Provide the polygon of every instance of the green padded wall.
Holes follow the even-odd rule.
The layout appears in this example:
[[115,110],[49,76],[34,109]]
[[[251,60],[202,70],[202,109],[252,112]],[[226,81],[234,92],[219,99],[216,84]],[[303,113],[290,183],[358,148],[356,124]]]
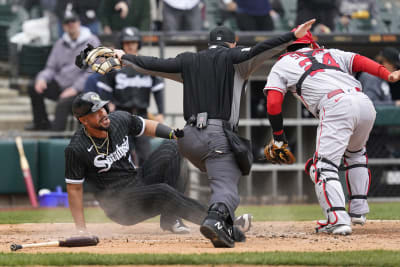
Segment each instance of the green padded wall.
[[[16,145],[14,140],[0,140],[0,177],[1,183],[0,190],[0,194],[7,193],[5,194],[14,193],[26,193],[25,183],[20,166],[20,162],[19,155],[17,150]],[[36,140],[23,140],[24,151],[29,163],[33,181],[36,191],[38,190],[38,179],[37,156],[38,146]]]
[[39,163],[39,176],[40,174],[38,185],[39,189],[44,188],[50,189],[51,191],[55,191],[56,186],[60,185],[63,189],[64,192],[66,188],[65,179],[65,172],[64,151],[65,147],[69,144],[70,140],[68,139],[49,139],[47,140],[39,140],[39,157],[38,155]]
[[400,108],[399,108],[395,106],[386,105],[382,105],[380,106],[376,106],[377,115],[376,118],[375,125],[380,126],[390,126],[394,125],[399,126],[400,124]]

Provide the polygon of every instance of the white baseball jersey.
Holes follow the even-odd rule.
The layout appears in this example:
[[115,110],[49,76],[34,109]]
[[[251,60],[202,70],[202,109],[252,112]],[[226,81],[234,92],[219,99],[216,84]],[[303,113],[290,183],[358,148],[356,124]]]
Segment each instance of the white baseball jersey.
[[[305,79],[302,85],[301,96],[299,97],[296,92],[296,84],[307,69],[311,66],[311,62],[309,58],[298,53],[291,53],[284,56],[274,65],[268,77],[267,83],[264,90],[276,90],[286,94],[287,91],[291,91],[295,96],[299,98],[310,112],[316,115],[320,101],[327,93],[337,89],[346,89],[361,88],[361,83],[352,76],[352,68],[353,58],[357,54],[336,49],[316,49],[313,55],[318,62],[328,65],[339,67],[343,72],[332,69],[323,69],[312,72]],[[296,51],[302,53],[312,50],[308,48],[304,48]]]
[[[362,166],[367,163],[364,147],[368,139],[369,134],[373,126],[376,114],[373,104],[367,96],[360,92],[361,84],[352,75],[352,65],[355,54],[335,49],[319,49],[313,50],[313,55],[318,62],[335,67],[339,67],[342,71],[334,69],[319,69],[310,73],[303,82],[301,88],[301,97],[296,92],[296,84],[311,65],[311,61],[308,57],[300,54],[311,50],[307,47],[296,52],[285,55],[274,65],[270,73],[264,90],[275,90],[284,93],[290,91],[303,102],[307,109],[320,119],[320,123],[317,129],[316,142],[316,155],[320,158],[326,159],[338,167],[345,152],[346,158],[351,165],[362,165],[349,171],[347,176],[348,182],[351,186],[350,195],[358,196],[358,198],[351,200],[349,212],[358,215],[365,215],[369,210],[366,198],[369,186],[368,168]],[[315,188],[319,202],[323,210],[328,223],[332,225],[346,225],[350,227],[351,218],[345,210],[345,199],[343,189],[340,183],[336,167],[321,160],[317,160],[315,169],[320,169],[319,180],[315,182]]]

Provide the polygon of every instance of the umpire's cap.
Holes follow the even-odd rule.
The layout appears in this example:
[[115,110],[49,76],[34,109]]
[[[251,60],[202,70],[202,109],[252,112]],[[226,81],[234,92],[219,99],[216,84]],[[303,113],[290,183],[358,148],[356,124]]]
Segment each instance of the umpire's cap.
[[139,50],[141,47],[141,35],[139,30],[135,27],[124,27],[126,28],[122,29],[120,36],[120,44],[122,48],[122,42],[128,42],[130,41],[135,42],[135,41],[139,43],[138,48]]
[[226,42],[231,43],[235,43],[236,39],[235,33],[230,29],[224,26],[218,26],[211,31],[209,37],[209,44],[216,44]]
[[72,110],[73,114],[77,119],[81,117],[97,111],[104,107],[106,108],[105,106],[110,101],[103,101],[97,93],[93,92],[88,92],[79,95],[75,98],[72,104]]

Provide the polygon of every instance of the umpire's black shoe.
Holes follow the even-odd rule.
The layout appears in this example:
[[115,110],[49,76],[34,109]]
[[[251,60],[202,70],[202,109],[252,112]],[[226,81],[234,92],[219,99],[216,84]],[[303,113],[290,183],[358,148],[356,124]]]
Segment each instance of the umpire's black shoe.
[[230,218],[230,216],[227,207],[222,203],[214,203],[210,208],[207,216],[204,220],[200,228],[200,232],[207,238],[211,240],[212,244],[217,248],[230,248],[234,247],[234,243],[233,228],[232,223],[227,222]]
[[244,242],[246,241],[246,237],[244,233],[240,230],[240,228],[235,225],[233,227],[233,238],[235,242]]

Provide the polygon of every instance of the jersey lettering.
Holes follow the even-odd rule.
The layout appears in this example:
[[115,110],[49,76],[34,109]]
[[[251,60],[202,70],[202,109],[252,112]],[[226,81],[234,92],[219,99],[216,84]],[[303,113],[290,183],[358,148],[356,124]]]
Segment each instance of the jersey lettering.
[[94,158],[94,165],[99,168],[104,168],[100,170],[97,172],[99,173],[108,171],[111,167],[113,163],[119,160],[125,156],[128,151],[129,153],[129,145],[128,136],[125,136],[123,143],[120,146],[116,145],[116,148],[114,152],[106,156],[107,155],[99,155]]
[[153,83],[151,76],[143,76],[137,75],[132,77],[128,77],[127,74],[123,73],[118,73],[115,78],[116,84],[116,89],[120,89],[121,90],[125,89],[129,87],[144,88],[151,88]]
[[327,53],[325,53],[323,57],[323,64],[340,68],[340,66],[334,59],[329,52]]

